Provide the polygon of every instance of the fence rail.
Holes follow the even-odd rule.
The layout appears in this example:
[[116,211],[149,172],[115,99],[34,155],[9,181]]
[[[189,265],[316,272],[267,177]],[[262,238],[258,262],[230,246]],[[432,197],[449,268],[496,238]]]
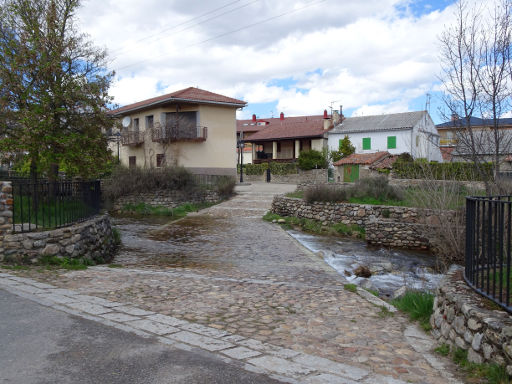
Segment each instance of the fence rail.
[[24,180],[12,180],[13,192],[13,232],[28,232],[37,230],[58,228],[86,220],[99,212],[101,203],[101,192],[100,181],[60,181],[56,182],[40,181],[35,183]]
[[512,196],[495,196],[491,197],[466,197],[466,229],[465,268],[464,277],[467,283],[478,292],[496,303],[509,312],[512,312],[512,307],[510,302],[512,285],[511,278]]

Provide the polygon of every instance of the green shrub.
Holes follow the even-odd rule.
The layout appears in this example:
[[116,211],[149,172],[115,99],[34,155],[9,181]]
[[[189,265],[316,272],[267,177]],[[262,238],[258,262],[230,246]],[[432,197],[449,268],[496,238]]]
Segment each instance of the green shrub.
[[363,178],[358,180],[352,188],[351,193],[352,197],[368,197],[383,201],[392,200],[403,200],[403,194],[399,189],[395,188],[389,184],[387,177],[378,175],[380,176],[374,177]]
[[[397,178],[408,179],[422,179],[426,178],[430,180],[445,180],[472,181],[481,179],[476,171],[474,164],[467,162],[455,162],[447,163],[427,162],[421,158],[414,161],[409,161],[398,159],[393,166],[393,173]],[[493,163],[482,163],[480,166],[484,174],[484,178],[492,180],[493,168]]]
[[192,173],[182,167],[174,167],[152,168],[145,169],[141,168],[129,168],[122,166],[114,168],[111,177],[104,180],[102,188],[104,196],[108,199],[113,200],[125,195],[137,193],[153,192],[160,189],[168,189],[186,191],[189,193],[194,193],[200,190],[200,187]]
[[270,161],[269,166],[271,173],[272,174],[276,175],[280,175],[297,174],[297,164],[294,162],[289,163],[275,162],[271,162]]
[[300,169],[304,170],[319,169],[323,169],[327,168],[328,164],[327,157],[325,153],[315,150],[310,150],[306,151],[301,151],[299,155],[298,161],[298,165]]
[[346,290],[354,293],[357,292],[357,286],[354,284],[344,284],[344,289]]

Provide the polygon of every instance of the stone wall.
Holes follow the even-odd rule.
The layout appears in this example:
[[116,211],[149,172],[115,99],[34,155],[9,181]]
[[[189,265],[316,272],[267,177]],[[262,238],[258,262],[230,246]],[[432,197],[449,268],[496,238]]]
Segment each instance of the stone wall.
[[221,198],[217,192],[213,190],[205,190],[192,194],[180,191],[165,189],[167,190],[156,190],[150,193],[141,193],[122,196],[115,201],[113,209],[115,211],[120,211],[124,205],[131,204],[135,205],[137,204],[144,203],[151,206],[161,206],[169,208],[174,208],[182,204],[187,203],[214,202],[221,200]]
[[[272,205],[271,211],[282,216],[291,216],[316,220],[325,225],[339,223],[350,225],[355,225],[365,228],[367,241],[372,244],[387,246],[420,249],[426,249],[430,247],[429,242],[425,237],[425,226],[439,225],[439,211],[409,207],[370,205],[347,203],[330,203],[318,202],[308,203],[302,199],[275,196]],[[443,220],[452,220],[453,214],[446,211],[443,215]]]
[[48,231],[21,233],[10,233],[4,234],[3,239],[0,243],[0,261],[11,263],[35,263],[43,256],[47,255],[52,256],[89,259],[97,263],[110,262],[114,256],[116,248],[109,216],[105,214],[96,216],[86,221],[66,227]]
[[383,219],[369,222],[365,225],[366,234],[365,235],[366,240],[369,244],[390,247],[394,247],[412,249],[427,249],[431,246],[429,240],[424,236],[425,232],[425,224],[407,223],[391,220]]
[[109,215],[98,215],[86,221],[55,230],[23,233],[13,233],[13,199],[11,182],[3,181],[0,185],[0,262],[21,263],[36,263],[41,256],[48,255],[64,257],[89,259],[99,263],[108,262],[113,258],[117,246],[113,236]]
[[[309,185],[314,184],[319,184],[327,182],[327,169],[314,169],[309,171],[298,170],[298,173],[294,174],[280,175],[275,174],[271,174],[271,182],[274,183],[299,184]],[[266,172],[262,175],[243,175],[244,182],[266,182]],[[239,174],[237,179],[239,181]]]
[[[455,183],[465,187],[470,190],[475,191],[480,190],[485,190],[485,185],[483,182],[475,181],[460,181],[440,180],[436,180],[432,181],[427,179],[427,182],[431,183],[432,182],[440,185],[445,184],[451,184]],[[401,187],[405,187],[420,186],[426,182],[426,180],[418,179],[401,179],[389,177],[389,184],[393,186]]]
[[471,289],[463,279],[463,267],[452,267],[446,275],[437,290],[434,302],[434,312],[430,320],[433,329],[432,334],[440,344],[445,343],[459,347],[468,351],[468,360],[477,363],[495,363],[506,366],[508,374],[512,376],[512,319],[508,313],[502,310],[487,309],[489,301]]

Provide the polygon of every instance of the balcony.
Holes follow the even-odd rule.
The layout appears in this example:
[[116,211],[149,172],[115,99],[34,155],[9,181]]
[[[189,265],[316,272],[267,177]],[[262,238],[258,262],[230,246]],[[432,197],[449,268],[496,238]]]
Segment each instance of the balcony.
[[439,145],[442,146],[455,146],[457,143],[457,139],[453,138],[441,138],[439,142]]
[[121,144],[124,145],[134,145],[134,146],[142,144],[144,141],[144,132],[136,131],[125,131],[121,133]]
[[188,124],[160,126],[162,125],[156,123],[151,132],[153,142],[165,143],[174,142],[201,142],[207,140],[207,127],[192,125]]

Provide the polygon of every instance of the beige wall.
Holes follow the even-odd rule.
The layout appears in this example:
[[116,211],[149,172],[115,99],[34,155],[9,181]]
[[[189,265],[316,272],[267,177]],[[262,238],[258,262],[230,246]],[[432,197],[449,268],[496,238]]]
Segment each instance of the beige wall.
[[320,139],[313,139],[311,140],[311,144],[312,148],[310,149],[316,150],[321,152],[323,150],[324,146],[324,139],[322,138]]
[[[236,170],[236,123],[235,114],[236,108],[220,106],[198,105],[181,105],[180,112],[193,111],[198,111],[198,125],[207,127],[207,140],[198,142],[177,142],[166,144],[156,143],[151,140],[151,132],[146,126],[146,116],[153,115],[154,124],[159,123],[162,113],[176,111],[176,106],[171,106],[164,108],[157,108],[130,115],[131,119],[139,118],[139,131],[144,133],[144,143],[137,146],[131,145],[121,145],[121,163],[128,166],[130,156],[136,156],[136,165],[142,167],[156,167],[156,154],[165,153],[166,164],[183,166],[197,173],[230,174],[235,174]],[[131,125],[127,130],[132,131]]]

